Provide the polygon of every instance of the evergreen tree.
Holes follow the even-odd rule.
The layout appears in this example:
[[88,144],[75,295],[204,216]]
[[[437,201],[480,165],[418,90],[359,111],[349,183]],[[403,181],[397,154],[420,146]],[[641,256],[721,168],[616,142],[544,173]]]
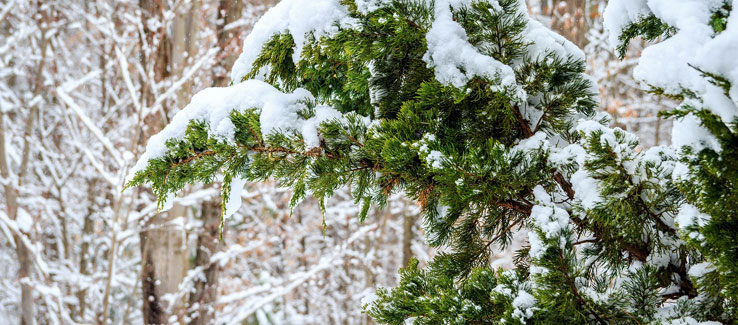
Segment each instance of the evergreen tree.
[[607,10],[605,19],[611,34],[611,41],[622,57],[629,41],[636,37],[660,41],[645,50],[635,76],[652,92],[681,101],[679,108],[664,115],[676,118],[673,139],[674,145],[680,152],[674,175],[675,185],[682,192],[687,203],[681,206],[676,221],[685,241],[699,253],[694,262],[701,262],[689,271],[699,285],[700,298],[710,306],[710,313],[714,318],[734,321],[738,312],[738,235],[738,187],[736,187],[738,158],[738,65],[734,55],[738,49],[738,16],[733,9],[738,2],[726,0],[687,3],[685,0],[674,3],[664,1],[628,3],[624,1],[613,1]]
[[[402,272],[398,288],[378,291],[378,299],[365,308],[378,322],[400,324],[409,319],[421,324],[450,323],[617,323],[684,322],[734,319],[733,299],[691,281],[690,268],[711,255],[696,245],[685,245],[673,223],[685,200],[695,201],[685,183],[673,182],[671,175],[684,161],[683,155],[665,146],[642,151],[635,136],[619,129],[608,128],[608,117],[596,114],[596,87],[584,74],[584,54],[575,46],[528,17],[523,0],[322,0],[318,1],[284,0],[262,18],[245,42],[243,53],[233,68],[233,86],[203,90],[161,133],[150,139],[147,150],[132,173],[129,186],[150,185],[165,209],[169,198],[189,183],[212,182],[222,174],[224,218],[236,210],[244,183],[273,178],[293,190],[293,208],[308,194],[325,203],[337,189],[348,186],[365,219],[372,204],[382,207],[390,195],[400,191],[420,204],[429,243],[445,249],[423,270],[415,262]],[[490,250],[509,246],[513,233],[522,230],[528,233],[530,245],[518,252],[515,270],[503,271],[489,268]]]

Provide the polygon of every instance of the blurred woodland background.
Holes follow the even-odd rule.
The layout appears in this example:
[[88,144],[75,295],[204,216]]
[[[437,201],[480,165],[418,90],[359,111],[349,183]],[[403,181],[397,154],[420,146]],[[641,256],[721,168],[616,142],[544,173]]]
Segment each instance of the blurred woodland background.
[[[126,174],[144,148],[147,139],[161,129],[202,88],[229,84],[228,71],[241,49],[241,41],[255,22],[277,0],[0,0],[0,193],[0,324],[129,324],[133,323],[226,324],[372,324],[371,320],[361,312],[362,300],[372,296],[376,286],[394,287],[398,271],[412,256],[426,262],[434,253],[425,243],[416,205],[398,195],[384,210],[373,211],[364,223],[360,223],[348,188],[330,201],[324,217],[314,201],[306,200],[291,215],[288,207],[289,193],[272,183],[247,185],[240,212],[226,222],[224,238],[218,241],[220,206],[217,186],[192,186],[176,199],[175,207],[166,213],[157,213],[155,199],[145,187],[122,191]],[[671,126],[657,117],[658,112],[675,106],[642,92],[630,76],[643,44],[633,42],[627,58],[619,61],[607,44],[600,17],[606,0],[529,0],[530,13],[585,50],[590,74],[600,85],[602,109],[611,114],[616,125],[640,135],[644,146],[667,144]],[[493,265],[503,267],[511,265],[511,252],[501,252]]]

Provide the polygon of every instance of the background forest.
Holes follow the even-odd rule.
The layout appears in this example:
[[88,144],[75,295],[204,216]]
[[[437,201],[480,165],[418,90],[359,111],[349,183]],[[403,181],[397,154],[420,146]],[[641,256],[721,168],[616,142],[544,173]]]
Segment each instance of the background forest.
[[[396,271],[414,257],[425,263],[435,254],[425,243],[416,205],[400,196],[392,198],[386,209],[373,211],[362,224],[356,216],[359,211],[346,190],[330,200],[324,217],[315,201],[306,200],[291,214],[288,207],[289,193],[271,183],[248,185],[242,196],[244,203],[236,215],[227,220],[222,242],[218,237],[221,210],[218,187],[193,186],[175,200],[174,209],[158,214],[155,196],[143,187],[122,191],[126,175],[144,148],[145,140],[162,129],[196,92],[207,87],[228,85],[228,73],[252,25],[276,0],[47,0],[43,1],[3,0],[0,9],[0,193],[0,324],[18,324],[23,317],[41,324],[141,323],[152,316],[164,323],[195,324],[369,324],[374,322],[361,312],[362,303],[378,286],[393,287],[399,278]],[[619,61],[607,42],[601,19],[606,0],[529,0],[531,14],[585,50],[589,73],[599,83],[602,109],[611,114],[616,125],[639,135],[644,146],[668,144],[671,125],[657,117],[658,111],[671,109],[675,104],[640,91],[631,74],[642,45],[633,41],[627,57]],[[511,267],[513,251],[528,240],[522,232],[508,251],[497,255],[493,266]]]

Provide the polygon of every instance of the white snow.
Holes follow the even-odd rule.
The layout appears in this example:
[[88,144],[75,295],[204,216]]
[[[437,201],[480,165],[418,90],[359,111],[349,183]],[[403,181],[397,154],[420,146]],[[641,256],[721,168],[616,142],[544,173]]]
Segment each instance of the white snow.
[[329,106],[321,105],[315,108],[315,116],[307,120],[302,123],[302,133],[303,139],[308,147],[320,147],[320,139],[318,133],[318,128],[322,122],[335,119],[339,119],[343,116],[341,113]]
[[[695,62],[706,71],[720,74],[727,78],[731,83],[730,95],[734,103],[738,103],[738,64],[735,59],[735,53],[738,53],[738,13],[734,9],[729,17],[726,30],[707,42],[700,50],[695,58]],[[733,0],[733,9],[738,8],[738,1]]]
[[589,210],[595,208],[598,203],[602,202],[602,198],[599,193],[599,181],[591,177],[587,171],[580,169],[572,175],[571,180],[572,186],[575,192],[575,198],[579,200],[584,208]]
[[449,207],[440,203],[439,202],[436,206],[437,219],[441,220],[442,219],[446,218],[447,213],[448,215]]
[[691,277],[699,278],[710,272],[714,271],[715,269],[714,265],[711,264],[713,263],[707,262],[703,262],[701,263],[695,264],[690,266],[688,273]]
[[372,292],[367,292],[361,299],[360,301],[362,306],[371,304],[376,301],[379,297],[376,293]]
[[579,132],[582,132],[588,135],[595,132],[600,131],[604,133],[609,129],[598,122],[591,120],[580,120],[578,124],[576,125],[575,130]]
[[628,25],[648,16],[651,12],[647,5],[647,0],[610,0],[603,14],[604,22],[604,26],[609,35],[610,44],[614,49],[618,44],[618,39],[621,34],[621,30]]
[[678,148],[684,146],[690,146],[698,150],[704,148],[709,148],[719,152],[721,151],[721,147],[716,137],[702,126],[700,120],[691,113],[682,118],[675,120],[673,124],[672,135],[672,145]]
[[253,64],[261,52],[264,44],[268,42],[273,35],[288,32],[293,38],[296,46],[293,55],[293,62],[298,62],[306,41],[306,37],[310,32],[317,39],[323,36],[329,36],[338,32],[340,27],[350,26],[354,22],[348,15],[348,10],[345,6],[341,5],[339,0],[283,0],[266,12],[254,26],[251,32],[244,41],[242,53],[234,64],[231,74],[231,78],[234,83],[240,82],[242,78],[250,72]]
[[556,238],[562,229],[566,228],[570,220],[567,212],[560,208],[552,206],[545,206],[537,205],[532,208],[531,217],[536,225],[542,230],[547,238]]
[[[528,49],[528,55],[533,59],[539,59],[547,53],[553,53],[556,57],[565,58],[569,56],[576,60],[585,60],[585,53],[578,47],[559,34],[547,28],[537,21],[529,18],[526,29],[523,33],[524,39],[532,45]],[[527,12],[525,8],[523,12]]]
[[547,249],[545,244],[535,231],[528,231],[528,240],[530,245],[529,256],[536,259],[540,259],[545,253]]
[[247,181],[240,178],[236,177],[232,179],[231,184],[230,194],[227,202],[224,208],[223,215],[224,219],[231,217],[240,208],[242,203],[242,199],[241,195],[245,185]]
[[365,14],[372,12],[378,9],[383,5],[384,5],[390,2],[387,0],[356,0],[355,2],[357,6],[357,10],[362,13]]
[[549,158],[549,161],[556,165],[566,165],[575,162],[580,165],[580,166],[584,164],[586,156],[586,152],[582,146],[578,144],[571,144],[559,150],[552,152]]
[[521,322],[525,323],[525,319],[532,317],[535,309],[533,307],[536,301],[535,297],[523,290],[519,290],[516,298],[513,300],[512,305],[514,309],[512,316],[521,320]]
[[434,169],[438,169],[442,168],[442,163],[445,158],[445,157],[441,152],[436,150],[431,150],[426,157],[426,161],[429,166]]
[[550,146],[548,142],[548,135],[544,132],[540,131],[528,138],[522,140],[511,149],[511,153],[516,151],[524,153],[530,151],[535,151],[540,149],[545,152],[549,150]]
[[711,217],[699,211],[694,205],[688,204],[684,204],[675,218],[676,223],[680,229],[685,230],[691,226],[696,225],[701,227],[707,225]]
[[[738,114],[738,66],[734,53],[738,50],[738,14],[732,11],[726,30],[716,36],[709,22],[714,12],[723,5],[723,0],[614,0],[609,3],[605,13],[605,24],[610,32],[611,42],[614,47],[622,28],[639,19],[652,14],[677,30],[673,36],[645,49],[634,72],[634,77],[648,87],[658,87],[671,94],[678,94],[687,89],[695,93],[702,101],[686,99],[685,104],[698,108],[707,108],[727,122],[732,121]],[[683,120],[675,122],[672,143],[676,146],[692,146],[696,152],[706,147],[719,151],[720,147],[712,136],[701,126],[696,118],[687,115]],[[728,93],[734,98],[728,98],[721,89],[714,85],[693,67],[722,76],[732,82]]]
[[547,192],[541,185],[538,185],[534,187],[533,192],[535,199],[541,204],[552,204],[552,199],[550,195]]
[[31,231],[34,223],[33,218],[25,209],[19,208],[17,212],[17,216],[16,223],[17,225],[19,230],[25,233],[27,233]]
[[435,4],[435,19],[431,28],[426,35],[428,50],[423,59],[435,72],[436,79],[441,83],[458,87],[462,87],[471,79],[476,76],[485,77],[491,80],[499,80],[501,87],[515,86],[515,76],[512,68],[489,56],[481,54],[473,45],[468,42],[468,37],[462,26],[453,20],[451,6],[456,7],[470,3],[470,1],[460,0],[438,0]]
[[686,317],[682,318],[671,321],[670,325],[720,325],[722,324],[718,322],[708,321],[701,322],[691,317]]
[[[542,186],[538,185],[533,190],[538,205],[533,206],[530,216],[536,226],[539,227],[546,237],[550,239],[559,237],[561,230],[566,228],[570,220],[569,214],[563,209],[556,206],[552,201],[551,197]],[[561,244],[565,244],[564,240]]]

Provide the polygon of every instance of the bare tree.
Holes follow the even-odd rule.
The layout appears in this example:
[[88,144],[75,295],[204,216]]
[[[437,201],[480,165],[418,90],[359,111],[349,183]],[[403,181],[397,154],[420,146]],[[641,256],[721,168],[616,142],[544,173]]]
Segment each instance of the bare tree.
[[[32,142],[32,133],[35,129],[36,119],[38,112],[38,101],[34,101],[29,108],[24,127],[23,142],[20,164],[13,173],[15,178],[11,178],[11,170],[8,161],[5,136],[5,114],[0,110],[0,174],[4,180],[5,203],[8,219],[17,221],[19,210],[19,190],[23,184],[24,178],[28,171]],[[28,245],[30,236],[24,229],[17,229],[13,234],[13,240],[16,251],[19,267],[18,276],[21,288],[21,324],[28,325],[35,324],[33,294],[31,283],[32,262]],[[53,6],[42,7],[40,3],[35,3],[37,9],[36,14],[40,35],[38,42],[40,53],[40,57],[33,78],[33,95],[35,99],[42,91],[43,75],[49,41],[46,34],[46,22],[52,14]]]

